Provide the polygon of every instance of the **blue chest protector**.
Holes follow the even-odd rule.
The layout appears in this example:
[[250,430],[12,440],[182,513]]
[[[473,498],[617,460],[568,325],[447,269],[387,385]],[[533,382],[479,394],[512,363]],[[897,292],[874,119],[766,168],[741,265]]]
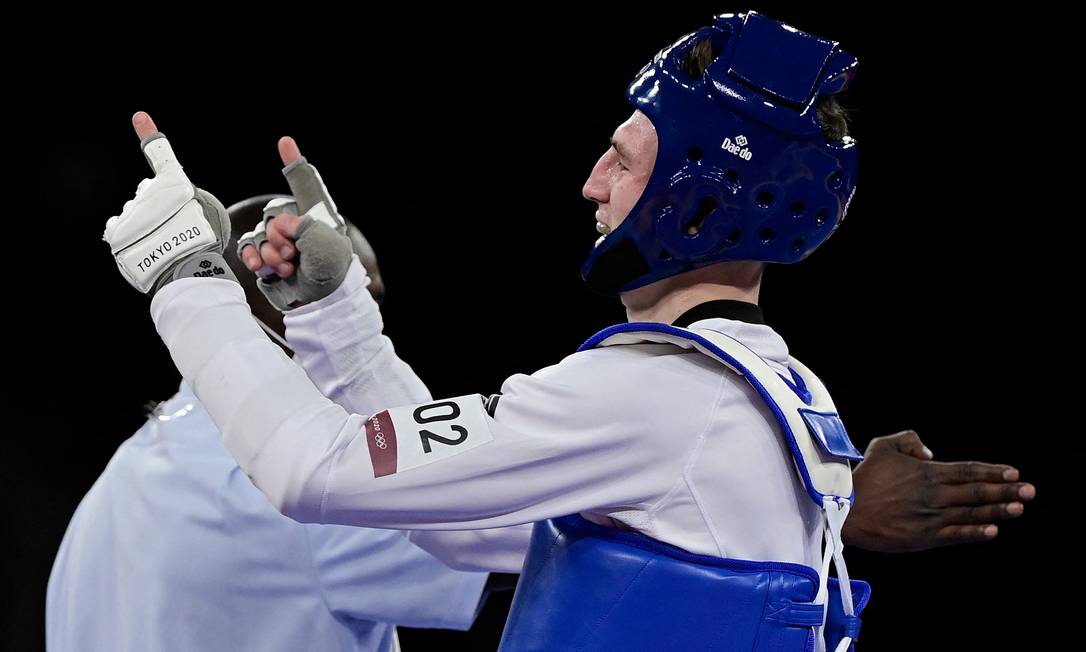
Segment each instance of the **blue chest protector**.
[[[580,349],[643,342],[667,342],[706,353],[744,377],[767,402],[795,459],[799,478],[825,515],[826,549],[822,571],[795,563],[726,559],[694,554],[637,533],[604,527],[575,515],[537,523],[501,643],[501,652],[562,651],[698,650],[813,651],[820,626],[826,650],[851,650],[860,629],[859,615],[870,597],[870,586],[861,581],[849,582],[840,549],[840,529],[853,498],[848,460],[861,458],[852,446],[821,383],[797,361],[791,359],[792,379],[781,378],[742,344],[714,331],[681,329],[657,324],[624,324],[601,331]],[[843,595],[838,580],[828,576],[831,557],[843,582],[853,590]]]

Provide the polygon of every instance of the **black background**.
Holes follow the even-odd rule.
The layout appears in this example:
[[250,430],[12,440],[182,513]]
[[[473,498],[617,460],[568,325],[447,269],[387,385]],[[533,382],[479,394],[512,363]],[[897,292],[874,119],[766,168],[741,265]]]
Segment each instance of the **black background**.
[[[122,33],[86,33],[72,14],[34,50],[10,53],[13,104],[26,111],[7,118],[19,190],[8,197],[8,261],[22,271],[8,280],[7,326],[14,369],[3,476],[11,553],[5,557],[4,649],[36,649],[43,645],[45,582],[68,518],[120,443],[140,426],[144,402],[171,396],[180,380],[147,315],[147,300],[119,278],[100,232],[148,173],[128,120],[135,110],[148,110],[168,136],[192,180],[228,204],[251,195],[285,190],[275,146],[279,135],[292,135],[321,171],[342,212],[362,228],[378,252],[388,289],[385,329],[436,396],[496,392],[505,377],[554,363],[598,329],[625,319],[620,304],[582,289],[578,268],[595,238],[592,206],[580,196],[581,185],[614,129],[630,112],[621,93],[632,76],[659,48],[731,6],[691,2],[641,9],[613,6],[558,10],[539,4],[510,9],[383,7],[344,17],[312,14],[304,7],[272,11],[245,26],[211,13],[152,19]],[[1037,560],[1050,555],[1041,444],[1066,432],[1034,361],[1055,356],[1057,367],[1072,366],[1068,347],[1052,332],[1045,252],[1073,238],[1040,218],[1053,213],[1038,203],[1074,188],[1046,189],[1042,149],[1052,141],[1044,79],[1059,60],[1036,22],[1001,14],[950,14],[874,3],[878,8],[757,3],[762,12],[843,42],[862,62],[848,101],[861,151],[860,185],[847,221],[821,251],[798,266],[770,268],[761,295],[768,320],[830,387],[855,442],[913,427],[940,459],[971,459],[1014,464],[1042,496],[991,543],[894,556],[849,551],[851,574],[874,583],[875,596],[864,619],[865,649],[1011,649],[1039,628],[1043,600]],[[432,649],[458,641],[474,650],[495,647],[507,601],[498,599],[470,634],[402,631],[403,649]]]

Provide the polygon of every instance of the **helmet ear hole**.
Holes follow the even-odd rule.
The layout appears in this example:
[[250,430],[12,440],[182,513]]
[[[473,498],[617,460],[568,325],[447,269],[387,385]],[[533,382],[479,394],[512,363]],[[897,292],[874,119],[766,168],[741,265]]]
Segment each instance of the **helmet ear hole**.
[[683,231],[689,238],[698,235],[706,220],[712,212],[716,210],[718,206],[716,199],[712,197],[704,197],[699,204],[698,209],[692,218],[683,225]]

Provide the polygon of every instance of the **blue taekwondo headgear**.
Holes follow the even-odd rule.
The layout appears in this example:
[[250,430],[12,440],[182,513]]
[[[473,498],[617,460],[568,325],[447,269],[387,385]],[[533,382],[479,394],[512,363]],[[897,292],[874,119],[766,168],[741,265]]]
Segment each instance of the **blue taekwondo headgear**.
[[[594,248],[581,269],[587,286],[606,295],[631,290],[680,273],[722,261],[737,260],[794,263],[809,255],[832,234],[844,217],[857,183],[857,145],[851,137],[828,143],[817,118],[817,101],[847,88],[858,62],[835,42],[806,33],[752,11],[745,14],[726,14],[661,51],[637,76],[626,92],[630,103],[653,122],[659,141],[657,158],[647,186],[626,219]],[[718,56],[701,76],[693,77],[683,66],[684,59],[697,43],[707,38]]]

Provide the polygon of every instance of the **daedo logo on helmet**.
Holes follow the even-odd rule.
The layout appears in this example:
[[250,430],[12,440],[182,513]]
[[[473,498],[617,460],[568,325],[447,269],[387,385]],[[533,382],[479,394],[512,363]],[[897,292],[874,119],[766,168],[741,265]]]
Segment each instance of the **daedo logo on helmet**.
[[746,146],[748,142],[747,138],[743,135],[738,135],[734,142],[729,138],[725,138],[721,146],[722,149],[746,161],[751,160],[753,154]]

